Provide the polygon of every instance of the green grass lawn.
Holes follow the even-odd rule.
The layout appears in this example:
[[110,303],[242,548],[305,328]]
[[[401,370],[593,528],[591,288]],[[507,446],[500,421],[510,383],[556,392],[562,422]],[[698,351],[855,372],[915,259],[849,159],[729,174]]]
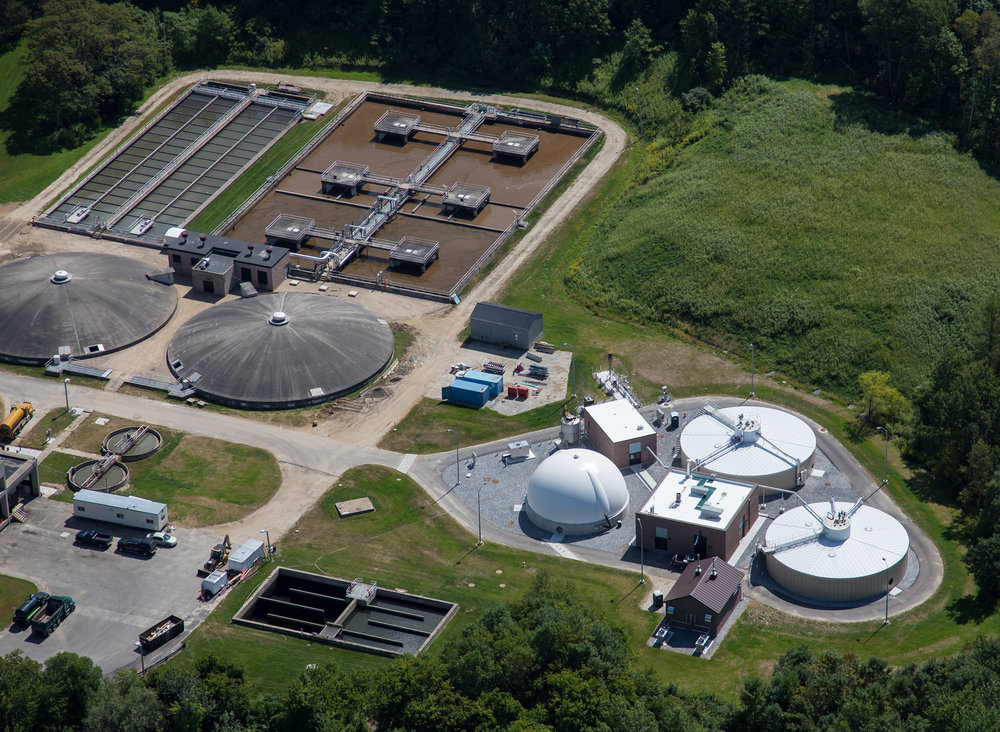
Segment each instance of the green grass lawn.
[[[995,615],[981,622],[960,622],[955,603],[968,589],[955,544],[935,535],[942,545],[946,567],[945,584],[928,604],[894,619],[892,625],[882,629],[880,620],[846,625],[801,620],[753,603],[709,662],[647,647],[644,642],[655,627],[658,618],[641,608],[642,597],[635,590],[637,574],[491,545],[475,550],[476,538],[435,507],[409,478],[388,469],[368,466],[348,471],[286,537],[274,564],[350,579],[359,576],[382,585],[460,603],[460,612],[430,652],[439,652],[442,643],[455,636],[489,606],[521,597],[537,572],[544,570],[570,580],[579,599],[624,625],[641,662],[663,680],[690,691],[707,690],[733,695],[748,675],[766,673],[786,650],[808,642],[818,650],[882,657],[892,664],[902,664],[956,651],[979,634],[1000,631]],[[236,589],[191,637],[182,662],[212,652],[244,664],[252,681],[266,691],[279,691],[308,664],[328,659],[347,669],[386,664],[386,659],[232,625],[230,619],[271,567]],[[376,512],[339,520],[334,503],[364,496],[371,498]]]
[[455,447],[455,435],[446,432],[448,428],[457,429],[460,445],[479,444],[512,435],[557,425],[562,416],[562,402],[550,404],[518,415],[508,417],[486,409],[473,409],[426,398],[421,400],[399,424],[380,441],[379,447],[400,452],[423,453],[440,451]]
[[[489,606],[521,596],[530,586],[537,572],[544,570],[563,577],[571,569],[575,589],[583,600],[625,623],[637,641],[655,626],[655,617],[639,609],[637,593],[629,594],[636,586],[637,573],[622,572],[531,553],[488,544],[476,550],[476,538],[429,501],[425,493],[410,478],[389,469],[367,466],[347,471],[312,510],[303,516],[284,540],[274,564],[350,579],[360,576],[379,585],[459,603],[460,610],[430,652],[435,652],[447,638],[454,638]],[[187,640],[188,651],[180,661],[212,652],[244,664],[251,680],[270,692],[282,689],[309,663],[330,659],[345,668],[382,666],[389,660],[373,655],[348,651],[230,624],[232,616],[263,577],[258,577],[235,590]],[[376,511],[340,520],[334,503],[364,496],[370,496]]]
[[50,429],[53,439],[55,438],[70,426],[76,417],[63,408],[57,408],[40,415],[36,412],[32,418],[23,429],[16,442],[21,446],[36,449],[43,449],[46,439]]
[[53,451],[46,456],[39,466],[39,479],[41,483],[59,486],[64,489],[55,495],[53,499],[72,503],[73,492],[68,488],[67,477],[68,471],[83,461],[79,456],[57,451]]
[[967,156],[959,155],[945,137],[928,135],[919,122],[885,111],[856,91],[798,81],[780,83],[757,79],[728,93],[715,111],[714,124],[704,138],[682,151],[671,169],[621,196],[583,235],[578,260],[560,272],[580,299],[600,311],[612,311],[646,322],[680,323],[704,337],[743,353],[754,341],[760,368],[772,368],[827,388],[854,391],[858,374],[871,369],[888,370],[907,392],[919,385],[940,352],[960,331],[955,325],[993,286],[1000,273],[996,233],[1000,228],[1000,185]]
[[5,627],[10,624],[14,610],[22,604],[27,596],[37,591],[37,587],[29,581],[17,578],[0,575],[0,627]]
[[[189,436],[175,430],[150,424],[163,438],[163,448],[151,457],[126,464],[130,472],[129,492],[147,499],[168,503],[172,523],[188,526],[202,526],[228,522],[245,516],[268,501],[280,485],[281,475],[275,457],[264,450],[210,438]],[[98,456],[105,436],[116,429],[136,425],[136,421],[95,413],[90,415],[65,439],[64,446]],[[56,452],[46,458],[39,469],[42,481],[65,485],[65,471],[84,460],[79,457]],[[71,492],[67,491],[56,497],[62,500],[72,500]],[[98,418],[109,420],[103,425],[96,424]]]

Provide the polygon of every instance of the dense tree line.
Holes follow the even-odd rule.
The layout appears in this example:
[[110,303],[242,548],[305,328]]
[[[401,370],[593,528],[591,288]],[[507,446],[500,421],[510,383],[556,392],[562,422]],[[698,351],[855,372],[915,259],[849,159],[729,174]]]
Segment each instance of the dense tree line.
[[[990,163],[1000,162],[1000,16],[991,0],[969,3],[950,0],[684,0],[674,3],[648,3],[635,0],[539,0],[529,5],[513,0],[412,0],[335,3],[312,0],[243,0],[227,3],[138,0],[135,5],[82,0],[3,0],[0,4],[0,47],[24,35],[30,47],[25,97],[50,105],[67,88],[85,89],[83,76],[124,80],[122,96],[134,102],[134,83],[146,84],[169,67],[194,68],[233,63],[270,67],[374,68],[389,76],[502,88],[545,88],[593,99],[638,119],[640,106],[651,137],[679,138],[685,132],[681,100],[704,101],[704,90],[716,94],[733,79],[749,73],[799,76],[844,82],[876,91],[888,105],[906,107],[956,132],[962,144]],[[96,110],[56,104],[58,114],[49,113],[49,136],[61,123],[81,121],[83,133],[124,110],[100,88],[105,100]],[[114,62],[88,47],[112,44]],[[52,136],[51,143],[72,144],[79,133]],[[107,66],[134,57],[116,76]],[[52,25],[60,25],[69,38],[53,36]],[[72,26],[63,23],[74,12]]]
[[1000,295],[994,293],[962,328],[965,337],[962,344],[943,353],[928,383],[916,400],[916,418],[912,436],[908,444],[908,456],[918,465],[926,469],[926,480],[933,489],[962,511],[956,529],[968,548],[965,560],[978,585],[981,599],[990,603],[1000,599],[1000,408]]
[[806,646],[788,652],[779,660],[770,679],[749,678],[733,701],[708,694],[690,694],[659,682],[650,672],[636,669],[635,655],[621,628],[576,603],[567,589],[542,579],[522,601],[490,609],[438,655],[399,659],[381,671],[343,672],[331,664],[308,669],[280,695],[257,694],[236,665],[211,656],[185,665],[167,664],[142,677],[125,670],[104,677],[89,659],[63,652],[41,664],[14,653],[0,659],[0,726],[10,732],[82,730],[86,732],[153,732],[159,730],[268,730],[290,732],[329,730],[443,732],[450,730],[619,730],[623,732],[668,729],[678,732],[757,732],[847,729],[858,731],[996,729],[1000,724],[1000,641],[984,637],[958,656],[893,670],[880,660],[812,653]]

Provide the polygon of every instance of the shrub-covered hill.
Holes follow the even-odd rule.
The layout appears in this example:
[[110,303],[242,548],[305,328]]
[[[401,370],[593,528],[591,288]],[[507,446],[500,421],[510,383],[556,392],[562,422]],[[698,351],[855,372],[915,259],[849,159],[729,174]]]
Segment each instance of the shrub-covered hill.
[[590,234],[567,282],[587,302],[647,320],[677,322],[712,340],[744,352],[752,341],[766,365],[827,388],[853,391],[858,373],[873,369],[889,371],[905,391],[921,383],[943,345],[960,337],[956,325],[1000,280],[1000,185],[970,159],[955,152],[947,139],[896,115],[877,112],[864,97],[846,89],[751,77],[738,81],[710,112],[714,118],[707,136],[682,152],[668,171],[627,192]]

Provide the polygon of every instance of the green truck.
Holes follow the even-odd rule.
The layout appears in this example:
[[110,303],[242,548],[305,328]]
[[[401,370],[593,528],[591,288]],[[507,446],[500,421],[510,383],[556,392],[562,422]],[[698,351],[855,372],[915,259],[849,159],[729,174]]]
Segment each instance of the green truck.
[[75,610],[75,602],[69,596],[51,596],[31,619],[31,626],[34,632],[46,637],[50,635],[67,616]]

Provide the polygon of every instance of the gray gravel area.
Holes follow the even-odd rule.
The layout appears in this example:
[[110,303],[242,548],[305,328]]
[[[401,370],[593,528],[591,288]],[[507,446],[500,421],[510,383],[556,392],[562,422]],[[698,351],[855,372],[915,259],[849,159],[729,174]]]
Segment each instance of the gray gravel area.
[[[507,464],[502,458],[505,449],[476,456],[475,461],[463,453],[459,471],[454,462],[445,466],[441,474],[442,481],[474,511],[478,511],[481,522],[542,542],[552,541],[552,535],[534,526],[522,510],[530,476],[543,460],[560,448],[558,438],[531,443],[531,459]],[[652,492],[646,481],[630,468],[623,472],[630,497],[629,506],[622,518],[622,525],[594,535],[561,538],[560,543],[568,547],[576,545],[608,553],[617,559],[623,558],[635,544],[635,512],[643,506]],[[814,471],[797,494],[808,503],[828,501],[832,497],[838,501],[855,502],[859,496],[845,476],[839,472],[825,455],[817,449]],[[664,464],[669,464],[684,425],[694,417],[695,411],[680,411],[680,428],[668,431],[663,424],[658,428],[657,456]],[[772,517],[802,504],[794,497],[773,490],[765,493],[766,513]],[[733,562],[737,566],[749,566],[758,542],[762,540],[769,522],[764,521],[757,537],[747,545],[746,551]],[[652,461],[645,468],[645,476],[655,485],[666,475],[667,469]],[[647,548],[647,561],[667,564],[667,553]],[[653,423],[656,405],[641,410],[645,417]],[[670,403],[660,406],[669,421]],[[456,476],[462,480],[456,485]]]
[[[479,501],[482,521],[511,532],[523,535],[539,541],[550,541],[552,536],[551,532],[544,532],[533,525],[521,509],[525,499],[530,476],[543,460],[559,449],[555,439],[531,444],[532,457],[525,461],[505,464],[502,458],[503,451],[477,456],[474,465],[463,455],[460,474],[462,482],[452,490],[475,511]],[[611,553],[617,558],[627,551],[635,538],[634,521],[636,506],[641,507],[650,494],[649,488],[637,474],[627,471],[624,475],[630,498],[628,509],[621,519],[622,525],[602,533],[586,536],[563,536],[561,543],[568,545],[578,545]],[[456,472],[454,462],[442,472],[442,479],[448,485],[455,485]]]

